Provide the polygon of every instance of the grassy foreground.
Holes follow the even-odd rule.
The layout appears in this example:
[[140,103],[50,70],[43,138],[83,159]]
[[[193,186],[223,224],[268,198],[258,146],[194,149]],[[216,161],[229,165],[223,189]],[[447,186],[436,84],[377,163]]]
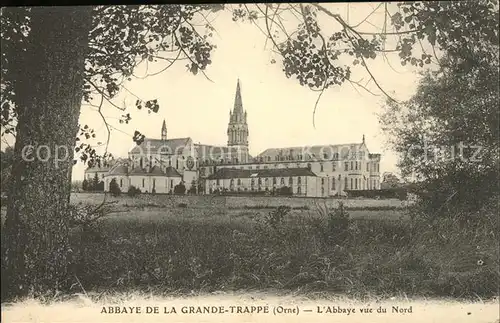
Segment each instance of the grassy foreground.
[[281,215],[271,210],[246,210],[171,208],[149,210],[130,207],[128,212],[105,218],[86,230],[79,228],[72,232],[73,261],[71,268],[79,282],[73,288],[75,293],[83,288],[88,292],[142,290],[159,295],[173,292],[210,292],[215,291],[268,289],[335,292],[358,298],[374,295],[382,297],[404,296],[483,299],[498,295],[499,274],[498,219],[493,213],[485,223],[470,226],[451,219],[441,219],[434,221],[396,218],[371,220],[362,217],[346,219],[310,210],[295,210]]

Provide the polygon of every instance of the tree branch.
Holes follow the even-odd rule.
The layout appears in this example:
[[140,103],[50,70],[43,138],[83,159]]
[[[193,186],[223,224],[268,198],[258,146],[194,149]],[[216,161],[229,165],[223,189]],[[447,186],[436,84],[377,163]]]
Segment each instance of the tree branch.
[[121,108],[111,101],[111,100],[97,85],[88,78],[85,78],[85,80],[95,88],[103,97],[105,99],[112,105],[116,108],[122,111],[126,110],[122,108]]

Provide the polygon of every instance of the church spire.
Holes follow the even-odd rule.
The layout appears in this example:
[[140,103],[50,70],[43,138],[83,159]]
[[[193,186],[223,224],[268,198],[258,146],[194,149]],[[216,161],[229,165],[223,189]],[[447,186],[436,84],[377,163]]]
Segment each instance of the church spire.
[[233,113],[242,115],[243,113],[243,109],[241,91],[240,85],[240,81],[238,78],[237,83],[237,85],[235,97],[234,108]]
[[167,129],[165,119],[163,121],[161,132],[161,138],[163,141],[167,140]]
[[232,113],[230,110],[230,118],[227,131],[228,139],[228,146],[241,146],[248,147],[248,134],[247,115],[243,108],[241,92],[241,87],[239,79],[238,79],[237,83],[234,106]]

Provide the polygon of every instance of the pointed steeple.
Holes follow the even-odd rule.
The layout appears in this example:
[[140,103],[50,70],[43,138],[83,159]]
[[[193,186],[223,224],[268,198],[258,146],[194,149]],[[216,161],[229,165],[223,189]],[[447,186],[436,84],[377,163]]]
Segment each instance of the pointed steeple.
[[363,133],[362,139],[362,143],[365,143],[365,136]]
[[165,119],[163,121],[161,132],[161,139],[163,140],[167,140],[167,129]]
[[232,111],[230,111],[230,118],[227,131],[228,139],[228,146],[239,146],[248,147],[248,136],[247,113],[243,109],[240,80],[238,78],[235,97],[234,107]]
[[242,115],[243,113],[243,109],[241,91],[239,78],[237,81],[237,85],[235,97],[234,108],[233,113],[239,114]]

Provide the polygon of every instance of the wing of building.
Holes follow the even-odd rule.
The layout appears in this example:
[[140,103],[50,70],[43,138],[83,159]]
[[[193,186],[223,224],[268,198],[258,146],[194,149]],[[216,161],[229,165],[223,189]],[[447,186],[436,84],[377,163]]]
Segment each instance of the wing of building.
[[252,158],[249,153],[247,113],[243,108],[241,85],[238,79],[233,109],[229,113],[229,121],[227,131],[228,140],[226,146],[195,143],[192,138],[168,138],[167,123],[163,121],[160,138],[147,138],[139,145],[133,148],[125,159],[119,159],[102,168],[88,168],[85,173],[85,178],[89,179],[97,176],[104,181],[104,188],[108,192],[111,179],[115,178],[122,191],[126,191],[131,185],[146,193],[172,193],[175,186],[183,182],[187,189],[194,187],[197,193],[207,193],[218,191],[231,191],[238,192],[275,190],[286,186],[297,196],[325,197],[345,194],[350,190],[380,189],[380,172],[379,168],[381,155],[369,152],[364,136],[359,143],[270,148]]

